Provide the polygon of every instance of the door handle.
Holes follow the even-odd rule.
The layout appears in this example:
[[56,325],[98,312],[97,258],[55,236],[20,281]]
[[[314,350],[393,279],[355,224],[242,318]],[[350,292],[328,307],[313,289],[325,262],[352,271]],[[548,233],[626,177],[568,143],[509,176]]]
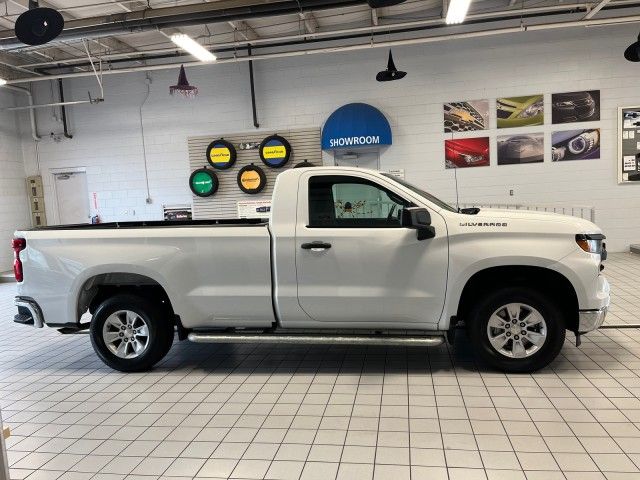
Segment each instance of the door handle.
[[331,244],[329,243],[324,242],[320,241],[313,241],[315,242],[307,243],[303,243],[301,246],[302,249],[310,250],[315,251],[320,251],[325,250],[331,248]]

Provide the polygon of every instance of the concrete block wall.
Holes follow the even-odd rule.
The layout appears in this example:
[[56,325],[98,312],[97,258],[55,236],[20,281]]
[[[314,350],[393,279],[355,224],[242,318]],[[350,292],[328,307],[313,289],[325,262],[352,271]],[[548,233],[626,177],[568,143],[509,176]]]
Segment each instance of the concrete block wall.
[[[637,26],[610,27],[540,32],[394,48],[395,63],[409,74],[402,82],[375,83],[375,73],[385,67],[387,51],[380,49],[255,62],[259,122],[264,130],[321,126],[333,110],[348,102],[367,102],[381,109],[391,122],[395,143],[381,154],[380,165],[383,169],[404,168],[406,178],[446,200],[455,201],[453,170],[444,169],[443,102],[488,98],[494,113],[496,97],[544,93],[546,126],[496,131],[495,112],[491,118],[491,167],[458,170],[460,202],[550,203],[595,206],[597,223],[606,231],[611,251],[621,251],[640,239],[640,185],[617,185],[617,106],[640,105],[639,66],[623,60],[624,48],[637,36]],[[105,76],[105,103],[97,106],[78,106],[69,111],[73,140],[41,141],[39,155],[46,195],[50,196],[50,168],[87,167],[90,198],[95,191],[103,220],[161,219],[162,204],[189,203],[187,137],[199,135],[223,136],[227,132],[253,131],[246,63],[188,68],[188,80],[201,90],[195,101],[169,96],[169,86],[177,80],[178,70],[151,73],[150,95],[143,109],[151,204],[146,202],[139,110],[147,91],[144,73]],[[602,129],[601,160],[551,163],[551,132],[562,128],[551,126],[550,98],[553,92],[601,89],[601,122],[588,124]],[[541,164],[497,166],[496,135],[544,132],[546,161]],[[94,78],[66,80],[66,97],[71,100],[85,99],[89,89],[95,97],[97,90]],[[38,112],[41,133],[62,131],[51,110]],[[28,174],[35,173],[33,144],[25,134],[23,143]],[[50,85],[36,84],[36,102],[51,101]],[[55,221],[54,202],[48,200],[48,219]],[[332,157],[325,153],[325,163]]]
[[[0,190],[1,194],[0,199],[0,271],[12,270],[13,252],[11,248],[11,240],[16,229],[30,226],[30,208],[27,194],[19,124],[16,114],[12,112],[0,111]],[[4,108],[24,104],[26,100],[6,89],[0,88],[0,108]]]

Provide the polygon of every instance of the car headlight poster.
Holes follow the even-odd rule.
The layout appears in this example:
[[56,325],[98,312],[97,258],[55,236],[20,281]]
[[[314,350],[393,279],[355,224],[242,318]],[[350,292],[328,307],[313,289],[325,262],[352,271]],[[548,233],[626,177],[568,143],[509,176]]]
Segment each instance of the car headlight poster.
[[640,179],[640,106],[632,106],[618,108],[618,183],[625,183],[633,181],[637,181],[636,178]]

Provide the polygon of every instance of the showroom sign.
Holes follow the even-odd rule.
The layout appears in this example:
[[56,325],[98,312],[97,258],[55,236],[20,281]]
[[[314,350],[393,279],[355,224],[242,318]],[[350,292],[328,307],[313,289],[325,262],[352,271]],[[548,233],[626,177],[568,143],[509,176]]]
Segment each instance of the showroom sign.
[[390,124],[382,112],[373,106],[362,103],[353,103],[342,106],[332,113],[326,121],[322,131],[322,149],[327,150],[338,149],[387,146],[392,144],[392,136]]

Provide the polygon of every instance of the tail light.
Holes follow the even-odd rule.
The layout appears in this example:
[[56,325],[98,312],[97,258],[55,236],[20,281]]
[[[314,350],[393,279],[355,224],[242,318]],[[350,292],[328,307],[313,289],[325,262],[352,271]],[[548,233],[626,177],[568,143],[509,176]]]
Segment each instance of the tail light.
[[22,263],[20,257],[20,252],[26,248],[26,239],[22,238],[14,238],[12,241],[12,246],[14,253],[14,272],[15,278],[17,282],[23,282],[23,268]]

